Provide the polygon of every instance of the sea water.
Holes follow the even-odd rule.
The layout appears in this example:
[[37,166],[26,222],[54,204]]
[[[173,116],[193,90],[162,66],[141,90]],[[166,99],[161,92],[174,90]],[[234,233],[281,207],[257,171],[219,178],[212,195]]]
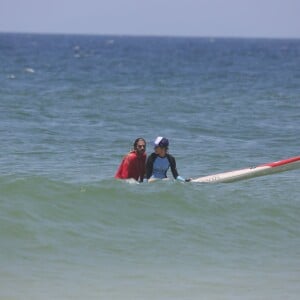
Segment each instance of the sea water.
[[102,36],[2,34],[0,39],[0,299],[257,299],[298,299],[300,292],[300,174],[298,170],[227,184],[180,183],[172,180],[150,184],[134,184],[112,178],[122,158],[131,149],[133,141],[140,135],[147,140],[147,154],[153,151],[152,142],[158,134],[170,140],[170,153],[175,156],[179,173],[182,177],[197,177],[242,168],[300,155],[300,40]]

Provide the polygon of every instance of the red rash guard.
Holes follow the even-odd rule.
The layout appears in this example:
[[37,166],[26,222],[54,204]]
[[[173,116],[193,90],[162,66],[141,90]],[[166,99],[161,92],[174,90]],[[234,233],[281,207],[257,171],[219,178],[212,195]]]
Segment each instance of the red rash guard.
[[140,156],[134,151],[132,151],[124,157],[115,175],[115,178],[120,179],[126,179],[133,178],[138,181],[138,180],[143,181],[144,176],[145,174],[145,170],[146,154],[144,153]]

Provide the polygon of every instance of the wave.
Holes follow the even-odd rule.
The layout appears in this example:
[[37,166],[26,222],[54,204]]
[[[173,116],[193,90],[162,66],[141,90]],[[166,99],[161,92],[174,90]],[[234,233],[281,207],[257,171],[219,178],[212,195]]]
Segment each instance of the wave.
[[[284,230],[293,236],[298,235],[294,228],[300,228],[297,213],[300,207],[298,199],[288,199],[276,196],[278,192],[274,185],[272,191],[268,185],[265,189],[257,189],[257,181],[251,181],[246,185],[242,184],[228,185],[224,184],[214,185],[185,184],[173,181],[150,184],[131,184],[127,182],[110,179],[87,184],[69,183],[51,180],[41,177],[15,178],[11,176],[0,177],[1,202],[1,223],[16,222],[20,224],[37,223],[44,225],[51,223],[59,225],[61,223],[73,227],[83,222],[88,227],[105,228],[109,231],[117,226],[121,232],[128,227],[140,228],[140,234],[144,234],[143,229],[151,235],[151,231],[157,227],[171,235],[177,234],[182,231],[187,241],[192,236],[204,236],[210,239],[215,235],[237,238],[241,235],[247,234],[255,238],[257,233],[265,232],[264,237],[269,241],[268,234],[277,230],[277,235]],[[84,233],[79,228],[78,232]]]
[[[216,274],[229,274],[229,278],[237,274],[229,270],[238,270],[247,277],[260,278],[262,274],[268,275],[266,268],[277,274],[283,269],[279,258],[284,257],[284,266],[290,266],[297,275],[299,239],[299,200],[276,197],[278,193],[274,184],[272,193],[267,183],[265,189],[258,189],[256,181],[251,181],[246,185],[240,183],[233,185],[202,185],[184,184],[171,181],[152,184],[132,184],[111,179],[93,183],[80,184],[57,181],[42,177],[16,178],[12,176],[0,178],[0,234],[3,242],[0,247],[0,258],[3,264],[0,276],[4,290],[10,296],[13,284],[19,286],[27,282],[37,282],[55,287],[64,282],[70,283],[75,276],[88,278],[89,293],[97,293],[100,280],[107,287],[130,281],[147,286],[149,280],[158,280],[162,282],[168,276],[177,288],[179,270],[183,271],[187,287],[197,277],[211,285],[217,280],[234,285]],[[48,298],[57,298],[59,291],[51,290]],[[77,299],[83,299],[82,292],[74,287]],[[28,288],[28,294],[32,295],[32,289]],[[90,282],[95,282],[91,290]],[[40,295],[44,295],[41,289]]]

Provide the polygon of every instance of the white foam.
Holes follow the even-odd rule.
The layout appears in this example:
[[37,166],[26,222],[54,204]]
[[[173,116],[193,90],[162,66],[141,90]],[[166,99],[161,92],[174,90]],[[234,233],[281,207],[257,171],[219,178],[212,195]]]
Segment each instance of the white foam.
[[26,68],[25,71],[29,73],[35,73],[35,70],[31,68]]

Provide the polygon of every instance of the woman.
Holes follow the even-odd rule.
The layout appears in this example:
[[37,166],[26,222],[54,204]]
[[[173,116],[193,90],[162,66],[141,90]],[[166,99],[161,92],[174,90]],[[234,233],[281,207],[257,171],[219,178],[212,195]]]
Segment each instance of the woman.
[[174,157],[168,153],[169,142],[167,138],[158,136],[154,142],[154,148],[155,152],[154,152],[148,157],[146,165],[146,177],[149,182],[159,179],[163,179],[167,178],[167,172],[170,167],[172,174],[176,180],[183,181],[190,181],[190,179],[185,179],[179,175],[176,166],[176,161]]

